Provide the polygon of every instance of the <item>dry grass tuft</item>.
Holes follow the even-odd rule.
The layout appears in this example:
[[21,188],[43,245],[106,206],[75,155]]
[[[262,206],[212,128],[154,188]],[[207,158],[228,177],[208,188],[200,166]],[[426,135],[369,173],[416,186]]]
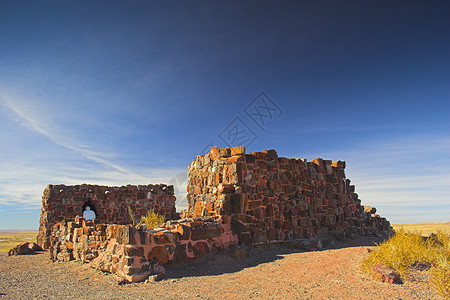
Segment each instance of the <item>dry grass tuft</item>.
[[435,263],[428,273],[430,273],[431,281],[433,285],[441,296],[445,299],[450,299],[450,262],[445,257],[441,257],[436,264]]
[[417,232],[407,232],[402,229],[395,233],[390,239],[382,243],[363,261],[362,266],[363,271],[369,275],[374,264],[379,263],[383,264],[397,271],[401,277],[405,278],[408,274],[413,266],[419,263],[432,265],[429,274],[433,285],[443,298],[450,298],[450,234],[439,230],[437,234],[432,234],[429,238],[425,239]]
[[165,222],[165,217],[156,213],[152,210],[149,210],[146,216],[141,216],[141,219],[137,226],[144,224],[146,225],[148,229],[156,228],[157,227],[163,223]]

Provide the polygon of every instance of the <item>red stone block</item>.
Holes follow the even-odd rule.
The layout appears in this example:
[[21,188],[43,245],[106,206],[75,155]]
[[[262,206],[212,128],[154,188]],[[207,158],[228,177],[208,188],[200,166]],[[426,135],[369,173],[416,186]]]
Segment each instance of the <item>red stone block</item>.
[[220,156],[226,158],[226,157],[230,157],[231,155],[231,150],[228,146],[227,148],[221,148],[220,151]]
[[338,160],[338,161],[333,162],[332,165],[333,166],[339,169],[344,169],[346,165],[345,161]]
[[241,232],[239,235],[239,243],[242,244],[248,245],[252,244],[252,240],[251,233],[249,232]]
[[27,242],[23,242],[9,250],[8,255],[8,256],[15,255],[25,255],[33,253],[33,250],[29,247],[29,243]]
[[229,184],[222,184],[222,183],[218,185],[217,188],[220,193],[226,194],[233,193],[235,191],[235,187],[233,185]]
[[256,208],[257,208],[261,207],[263,203],[262,202],[261,200],[256,200],[258,201],[249,201],[247,204],[247,209],[252,210]]
[[303,239],[305,236],[304,231],[305,233],[305,230],[301,228],[299,228],[295,230],[295,237],[298,239]]
[[214,184],[217,185],[222,182],[222,174],[218,172],[217,172],[215,173],[214,174]]
[[213,224],[207,226],[207,236],[210,238],[219,237],[224,231],[223,227],[222,227],[217,224],[213,223]]
[[283,224],[283,230],[290,230],[294,229],[292,227],[292,223],[289,221],[285,220]]
[[213,202],[206,202],[205,205],[205,209],[209,212],[214,212],[215,206]]
[[263,160],[257,160],[256,163],[257,166],[262,169],[268,170],[268,166],[269,167],[267,162]]
[[235,147],[231,148],[231,156],[238,155],[244,155],[246,150],[245,147],[246,146],[238,146],[240,147]]
[[272,149],[268,150],[264,150],[263,152],[267,153],[267,159],[272,160],[274,160],[278,158],[278,154],[277,154],[276,150]]
[[148,256],[148,260],[151,262],[153,262],[155,258],[157,262],[160,265],[166,265],[169,260],[169,254],[166,248],[161,246],[156,246],[158,247],[154,247],[150,252]]
[[374,207],[368,206],[364,206],[364,212],[372,214],[375,214],[376,212],[376,208]]
[[245,162],[245,156],[241,155],[235,155],[230,157],[229,157],[226,162],[228,164],[234,164],[240,162]]
[[219,158],[220,156],[220,149],[218,147],[214,146],[213,146],[210,151],[209,153],[210,155],[211,160],[215,160]]
[[196,216],[200,216],[202,215],[202,211],[203,207],[202,202],[195,202],[194,211],[194,215]]
[[252,154],[247,154],[245,155],[246,163],[250,164],[255,162],[255,156]]
[[38,245],[37,243],[31,242],[29,244],[28,242],[28,247],[33,251],[43,251],[43,248]]
[[276,181],[272,180],[268,180],[267,183],[267,188],[272,189],[270,190],[275,190],[277,189],[277,185],[278,185]]
[[208,234],[207,229],[203,224],[199,225],[196,225],[191,227],[191,239],[194,241],[201,240],[205,240],[208,238]]
[[263,160],[267,160],[268,157],[267,153],[261,152],[253,152],[252,154],[254,155],[256,159]]
[[144,251],[143,247],[138,247],[131,245],[127,245],[125,248],[125,255],[130,256],[135,256],[142,257],[144,255]]
[[395,283],[399,284],[402,283],[399,274],[392,269],[385,266],[386,265],[379,264],[375,264],[372,269],[372,277],[376,280],[383,282],[392,284]]
[[195,243],[192,247],[193,252],[195,256],[195,257],[199,258],[203,256],[209,252],[210,250],[208,243],[200,241],[200,242]]
[[306,234],[306,238],[310,238],[309,239],[317,237],[316,236],[316,232],[314,227],[311,227],[307,228]]
[[191,233],[190,227],[182,224],[178,224],[177,226],[177,230],[180,235],[180,239],[183,240],[189,240],[190,238],[190,231]]
[[324,167],[323,160],[324,159],[318,158],[311,160],[311,162],[315,164],[319,167],[320,172],[325,173],[326,173],[326,171]]
[[153,234],[154,239],[156,244],[165,244],[169,243],[169,240],[165,234],[164,230],[163,232],[158,232]]
[[183,244],[177,243],[175,247],[172,263],[176,264],[185,262],[187,259],[187,253],[186,244]]

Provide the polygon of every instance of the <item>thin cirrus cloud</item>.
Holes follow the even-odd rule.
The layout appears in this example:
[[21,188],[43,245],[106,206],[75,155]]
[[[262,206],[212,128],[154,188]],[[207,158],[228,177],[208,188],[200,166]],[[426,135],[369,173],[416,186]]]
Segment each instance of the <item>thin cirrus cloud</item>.
[[[103,185],[141,184],[169,182],[176,174],[183,174],[184,170],[171,168],[162,169],[139,167],[126,168],[114,162],[116,154],[95,151],[95,146],[86,146],[79,142],[77,138],[71,135],[71,131],[59,125],[49,113],[44,111],[45,104],[37,105],[30,100],[26,101],[18,97],[8,97],[2,96],[0,100],[0,104],[7,112],[7,117],[22,125],[22,130],[35,132],[51,141],[51,147],[46,147],[45,153],[36,153],[33,149],[23,150],[22,157],[15,157],[11,162],[5,159],[1,161],[2,166],[0,188],[0,204],[4,207],[14,207],[15,212],[34,211],[40,208],[42,191],[48,183],[61,183],[71,185],[83,183],[93,183]],[[186,185],[176,185],[176,193],[181,194]]]
[[[39,133],[49,139],[55,144],[75,152],[92,161],[126,174],[132,174],[130,171],[120,166],[109,161],[107,158],[112,156],[103,153],[99,153],[88,149],[85,145],[81,145],[71,140],[71,137],[67,134],[68,130],[58,130],[58,125],[49,121],[52,117],[43,113],[37,105],[33,105],[29,103],[25,103],[22,99],[7,97],[2,97],[3,102],[0,102],[6,108],[13,113],[14,119],[29,129]],[[39,117],[45,114],[45,118]]]
[[428,134],[404,137],[393,140],[383,140],[375,142],[369,142],[339,151],[332,151],[324,153],[324,159],[330,158],[347,160],[346,175],[356,187],[356,191],[359,195],[363,204],[374,206],[378,208],[379,213],[385,216],[394,223],[399,223],[413,219],[419,222],[447,221],[450,214],[450,174],[446,166],[450,163],[450,159],[448,155],[450,148],[450,139],[444,136]]
[[[20,149],[21,155],[10,155],[11,159],[0,158],[1,167],[0,174],[0,212],[13,207],[14,214],[29,213],[36,215],[40,208],[42,191],[48,183],[80,184],[85,182],[106,185],[143,184],[164,182],[174,185],[178,211],[186,207],[186,169],[159,169],[136,166],[124,167],[116,162],[119,149],[106,149],[109,151],[98,151],[100,146],[83,141],[83,133],[71,126],[66,127],[60,123],[54,113],[45,109],[46,103],[9,95],[0,97],[0,103],[10,122],[3,120],[3,124],[14,126],[18,133],[34,132],[51,142],[49,147],[43,147],[36,151],[32,149]],[[450,184],[450,175],[446,168],[450,162],[450,140],[445,135],[431,134],[418,134],[395,138],[380,138],[376,141],[361,141],[354,145],[343,145],[320,154],[324,159],[347,160],[347,175],[356,186],[356,190],[364,204],[376,206],[380,214],[386,217],[394,223],[413,220],[418,221],[447,221],[450,214]],[[3,145],[3,153],[18,151],[16,148]],[[304,157],[304,155],[293,154],[288,157]],[[338,131],[349,131],[343,127]]]

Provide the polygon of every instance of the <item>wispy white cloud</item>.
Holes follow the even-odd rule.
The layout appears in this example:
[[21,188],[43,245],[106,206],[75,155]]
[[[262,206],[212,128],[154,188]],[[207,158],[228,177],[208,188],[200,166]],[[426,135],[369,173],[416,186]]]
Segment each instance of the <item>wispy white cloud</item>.
[[43,164],[29,165],[27,160],[23,162],[18,162],[4,163],[3,166],[9,172],[5,173],[0,173],[0,204],[5,205],[19,203],[26,205],[40,205],[40,197],[44,188],[48,184],[60,184],[72,185],[84,183],[92,183],[102,185],[109,185],[118,186],[132,184],[167,183],[178,174],[184,172],[180,169],[136,169],[131,172],[124,173],[114,169],[100,168],[96,165],[81,167],[74,165],[68,165],[61,161],[47,162]]
[[[117,162],[117,154],[112,151],[99,151],[101,145],[89,144],[77,133],[59,123],[54,111],[46,109],[46,102],[6,94],[2,91],[0,95],[0,104],[8,113],[9,117],[30,131],[36,132],[63,150],[53,149],[39,155],[30,150],[24,153],[31,157],[21,157],[12,161],[0,160],[2,167],[0,171],[0,206],[7,207],[22,205],[24,209],[38,209],[41,204],[42,189],[49,183],[79,184],[84,182],[105,185],[143,184],[154,183],[169,183],[174,185],[178,209],[186,208],[186,171],[184,167],[180,169],[163,169],[139,167],[125,167]],[[433,221],[446,221],[445,216],[450,214],[450,173],[447,167],[450,163],[450,138],[440,135],[427,135],[406,136],[393,140],[381,140],[345,147],[311,155],[307,153],[293,153],[290,157],[307,157],[311,159],[318,156],[328,159],[347,161],[347,177],[351,179],[364,204],[376,206],[381,214],[396,222]]]
[[300,133],[325,133],[348,132],[362,132],[377,131],[396,130],[400,129],[411,128],[414,124],[407,124],[397,124],[373,125],[351,126],[332,126],[334,127],[326,126],[317,126],[317,125],[309,127],[308,126],[304,126],[295,129],[295,132]]
[[[72,128],[65,127],[59,123],[57,118],[47,109],[45,101],[40,101],[22,97],[7,95],[2,92],[0,96],[0,105],[10,118],[27,130],[37,133],[50,141],[55,147],[44,147],[44,152],[37,153],[32,149],[21,149],[21,154],[10,160],[0,160],[2,167],[0,171],[0,205],[18,210],[26,211],[39,209],[43,190],[47,184],[57,184],[61,183],[69,185],[84,183],[92,183],[102,185],[115,185],[161,183],[167,183],[180,174],[186,173],[185,169],[168,169],[137,167],[124,167],[114,161],[118,156],[112,151],[97,151],[98,145],[86,144]],[[184,197],[186,185],[175,181],[176,197]]]
[[380,214],[397,223],[403,222],[428,221],[448,221],[450,214],[450,172],[448,168],[450,161],[450,138],[442,135],[431,134],[427,135],[404,136],[396,139],[387,139],[364,143],[311,155],[306,154],[292,155],[292,157],[308,157],[309,160],[319,156],[325,159],[338,160],[343,160],[347,162],[346,172],[347,178],[351,179],[363,204],[377,207]]
[[57,123],[52,120],[52,116],[45,111],[45,104],[38,105],[39,100],[33,102],[29,100],[26,101],[22,98],[15,96],[10,96],[0,95],[0,103],[12,113],[15,120],[27,128],[36,132],[44,136],[57,145],[73,151],[94,162],[123,173],[133,175],[131,171],[109,160],[113,155],[109,153],[98,152],[89,149],[89,146],[84,145],[71,136],[69,128],[60,128]]
[[362,199],[368,203],[380,206],[386,215],[392,215],[391,219],[395,222],[434,221],[448,221],[450,214],[450,173],[446,167],[450,162],[450,139],[440,136],[425,136],[409,137],[387,142],[379,145],[372,145],[372,151],[366,148],[358,155],[354,155],[357,159],[354,166],[349,169]]

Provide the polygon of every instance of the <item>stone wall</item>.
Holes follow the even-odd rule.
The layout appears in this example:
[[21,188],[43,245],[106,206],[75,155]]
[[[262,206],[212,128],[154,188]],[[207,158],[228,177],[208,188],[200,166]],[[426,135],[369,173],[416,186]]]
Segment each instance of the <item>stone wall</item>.
[[370,211],[365,212],[360,200],[355,192],[355,188],[345,176],[345,162],[315,159],[310,162],[300,159],[278,157],[276,150],[269,150],[245,154],[245,147],[226,148],[220,149],[214,146],[207,155],[199,156],[188,166],[189,183],[187,189],[189,207],[182,215],[188,217],[209,216],[215,218],[230,215],[234,233],[238,236],[240,241],[247,244],[264,243],[275,240],[289,240],[331,235],[338,237],[365,235],[390,230],[389,222]]
[[186,219],[166,222],[161,228],[151,229],[142,228],[138,229],[131,225],[96,224],[96,222],[87,222],[82,218],[76,218],[75,221],[66,222],[62,221],[52,226],[49,250],[50,259],[64,261],[76,260],[86,263],[90,263],[93,268],[112,273],[129,282],[137,282],[145,280],[150,274],[157,273],[158,267],[170,263],[183,263],[190,259],[200,258],[213,251],[224,250],[231,244],[237,243],[237,239],[232,233],[230,224],[224,223],[222,219],[216,221],[205,219]]
[[149,210],[153,210],[169,219],[174,219],[179,217],[175,210],[175,199],[173,186],[168,186],[164,184],[114,187],[91,185],[84,184],[75,186],[55,185],[48,185],[43,194],[42,199],[39,234],[37,240],[39,245],[45,249],[49,249],[51,232],[53,225],[64,220],[74,220],[76,216],[82,216],[85,207],[88,205],[95,211],[97,222],[108,224],[132,224],[128,207],[130,208],[136,221]]
[[[245,147],[222,148],[213,147],[208,154],[198,157],[188,167],[188,209],[181,213],[182,220],[175,211],[175,201],[173,187],[164,185],[109,187],[82,184],[77,186],[49,185],[43,195],[38,243],[50,253],[51,259],[64,261],[79,260],[103,271],[114,273],[129,282],[142,281],[168,263],[181,263],[190,259],[199,258],[211,252],[225,250],[231,245],[238,252],[245,248],[244,244],[289,243],[302,250],[322,250],[322,241],[387,232],[392,228],[387,220],[378,216],[374,207],[362,206],[354,187],[345,176],[345,161],[332,162],[318,158],[311,161],[278,157],[276,150],[245,153]],[[157,229],[135,228],[130,217],[129,208],[137,221],[151,209],[165,216],[169,221]],[[86,221],[80,217],[88,204],[97,214],[96,221]]]

